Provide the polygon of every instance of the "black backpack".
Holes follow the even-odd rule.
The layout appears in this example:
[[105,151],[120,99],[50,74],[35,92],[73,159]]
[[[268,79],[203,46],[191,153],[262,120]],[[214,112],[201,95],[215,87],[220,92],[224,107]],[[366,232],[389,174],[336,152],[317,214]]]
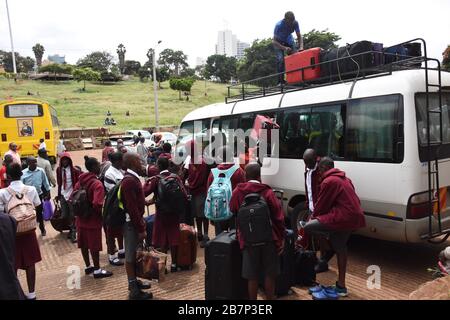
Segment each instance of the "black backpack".
[[123,226],[126,220],[125,210],[120,198],[121,184],[120,182],[112,188],[107,194],[104,202],[103,213],[103,219],[106,225],[112,227],[118,227]]
[[272,222],[270,216],[270,210],[265,200],[260,194],[255,193],[253,194],[249,194],[245,196],[244,201],[239,210],[237,215],[237,219],[240,232],[242,235],[246,246],[255,246],[264,245],[273,241],[272,228]]
[[91,214],[92,206],[88,198],[87,190],[89,186],[84,187],[80,185],[80,188],[72,193],[70,200],[73,210],[74,216],[84,218],[88,218]]
[[295,261],[294,274],[294,282],[296,285],[309,286],[313,286],[316,281],[316,277],[315,266],[317,262],[316,252],[308,250],[298,249],[296,253]]
[[177,175],[171,174],[167,176],[159,175],[159,180],[157,188],[156,197],[156,208],[158,212],[163,215],[177,215],[179,216],[184,215],[186,204],[186,199],[184,191],[182,186]]

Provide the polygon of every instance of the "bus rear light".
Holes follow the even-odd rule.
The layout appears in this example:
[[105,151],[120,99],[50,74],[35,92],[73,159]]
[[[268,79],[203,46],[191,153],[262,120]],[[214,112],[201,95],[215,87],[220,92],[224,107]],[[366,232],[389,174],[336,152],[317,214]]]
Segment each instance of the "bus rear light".
[[7,134],[1,134],[1,136],[2,142],[6,142],[7,140]]
[[[424,192],[411,196],[408,204],[407,215],[407,219],[411,219],[415,220],[425,218],[432,214],[432,209],[430,210],[429,200],[429,196],[428,192]],[[434,195],[433,193],[433,197],[434,199]]]
[[45,139],[48,140],[50,139],[50,132],[46,131],[45,134]]

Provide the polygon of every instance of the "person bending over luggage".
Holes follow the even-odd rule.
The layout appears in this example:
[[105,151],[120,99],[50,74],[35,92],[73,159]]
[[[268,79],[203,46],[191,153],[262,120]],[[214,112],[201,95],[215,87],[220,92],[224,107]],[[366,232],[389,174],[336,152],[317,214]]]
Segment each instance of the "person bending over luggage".
[[331,158],[325,157],[319,162],[319,169],[321,173],[322,179],[320,190],[314,210],[313,219],[304,226],[306,234],[323,233],[328,233],[331,247],[337,256],[339,278],[334,287],[325,289],[318,287],[311,289],[314,299],[331,299],[337,296],[348,296],[345,280],[347,260],[347,242],[352,232],[358,229],[365,227],[365,220],[362,208],[354,187],[351,181],[344,172],[334,167],[334,162]]
[[144,289],[150,289],[151,286],[137,279],[136,274],[136,253],[139,245],[143,242],[146,237],[146,225],[143,217],[146,203],[143,188],[140,179],[140,175],[144,175],[143,169],[139,154],[129,152],[124,155],[123,160],[126,172],[121,183],[121,189],[122,199],[126,215],[126,221],[124,227],[125,253],[125,264],[128,282],[129,300],[146,300],[152,299],[154,294],[142,291]]
[[[252,301],[257,299],[258,281],[260,274],[264,274],[264,284],[266,296],[268,300],[274,299],[275,285],[276,278],[280,272],[280,261],[279,257],[282,253],[284,249],[284,242],[286,231],[284,221],[284,214],[280,203],[270,186],[261,183],[261,166],[256,163],[250,163],[245,169],[247,182],[239,184],[233,192],[230,205],[231,211],[237,215],[237,231],[240,247],[243,253],[242,277],[248,280],[248,285],[249,297]],[[257,219],[250,217],[254,212]],[[251,213],[250,214],[250,210],[255,210]]]
[[[109,227],[104,224],[106,235],[107,250],[108,250],[110,264],[116,266],[121,266],[124,264],[120,259],[125,259],[125,252],[123,242],[123,228],[119,227],[120,228]],[[110,192],[118,183],[120,183],[124,176],[123,165],[123,154],[119,152],[108,155],[111,162],[111,165],[108,169],[105,174],[104,180],[104,184],[106,192]],[[116,256],[116,247],[115,242],[117,238],[118,247],[119,247],[118,253]]]
[[278,22],[275,27],[274,33],[273,44],[276,52],[277,66],[278,73],[282,73],[279,76],[279,84],[285,83],[284,78],[285,67],[284,58],[286,52],[288,55],[296,52],[296,45],[292,34],[295,30],[297,37],[300,50],[303,50],[303,43],[298,21],[296,21],[293,12],[290,11],[285,13],[284,19]]
[[175,174],[169,172],[169,159],[160,157],[156,162],[160,172],[158,176],[153,177],[147,181],[144,187],[144,193],[146,197],[153,193],[156,201],[156,212],[153,230],[153,237],[152,242],[155,247],[160,248],[162,252],[167,253],[169,247],[172,259],[171,272],[175,272],[178,270],[177,265],[177,250],[180,240],[180,216],[186,205],[187,201],[187,193],[180,178]]
[[[95,158],[91,158],[85,155],[85,166],[88,172],[81,174],[78,183],[75,185],[72,197],[74,197],[78,190],[83,189],[86,191],[90,209],[88,213],[83,216],[76,216],[77,239],[78,247],[81,251],[83,259],[85,263],[85,274],[89,275],[93,273],[95,279],[103,278],[112,276],[111,272],[104,270],[100,267],[99,254],[102,249],[102,209],[105,195],[104,191],[104,187],[97,177],[100,172],[100,162]],[[93,266],[91,265],[89,252],[93,261]]]
[[[216,162],[218,165],[216,168],[212,169],[207,182],[208,193],[210,192],[210,188],[213,183],[218,183],[219,177],[229,174],[232,177],[228,180],[231,184],[231,191],[235,190],[238,184],[246,182],[245,173],[238,164],[234,164],[233,153],[232,148],[228,146],[224,146],[218,149],[216,158]],[[233,217],[228,220],[224,221],[218,221],[214,222],[216,236],[225,231],[236,228],[235,217]]]
[[200,243],[200,247],[204,247],[209,240],[208,234],[209,226],[209,221],[205,216],[205,203],[207,191],[207,183],[210,171],[206,162],[202,154],[202,144],[192,140],[186,144],[186,149],[190,151],[190,160],[188,164],[187,175],[188,188],[192,197],[191,204],[191,212],[196,221],[198,232],[198,239]]
[[[39,245],[37,239],[35,230],[19,234],[15,234],[15,270],[17,275],[17,269],[25,270],[29,293],[25,297],[31,301],[36,299],[35,289],[36,277],[36,273],[35,264],[42,260]],[[11,200],[14,200],[12,194],[16,194],[14,198],[20,194],[24,195],[20,198],[33,205],[33,210],[42,203],[34,186],[26,186],[21,182],[22,172],[21,164],[13,163],[7,167],[7,175],[11,182],[8,188],[0,190],[0,213],[13,215],[14,208]],[[10,285],[15,287],[15,283],[13,282],[2,282],[1,286],[4,287]],[[2,242],[0,251],[6,248],[8,244]]]

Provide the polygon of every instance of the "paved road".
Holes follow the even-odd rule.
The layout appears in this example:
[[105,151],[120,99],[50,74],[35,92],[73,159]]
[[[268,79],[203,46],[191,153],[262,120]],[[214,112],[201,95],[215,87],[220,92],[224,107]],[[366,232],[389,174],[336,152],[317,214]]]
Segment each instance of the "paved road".
[[[428,244],[418,245],[406,245],[387,242],[354,236],[349,243],[349,260],[347,280],[350,293],[349,299],[407,299],[409,294],[431,278],[426,269],[436,263],[437,254],[445,245],[437,246]],[[115,272],[112,278],[98,280],[82,275],[80,289],[69,290],[66,284],[68,275],[67,268],[71,266],[79,266],[83,273],[83,263],[81,255],[76,246],[68,241],[65,234],[60,234],[53,230],[50,224],[47,224],[48,235],[44,238],[38,237],[40,242],[43,261],[37,265],[37,291],[38,299],[81,299],[94,300],[127,299],[127,283],[125,270],[121,267],[114,267],[107,265],[106,244],[101,255],[101,263],[109,270]],[[153,283],[152,290],[156,299],[199,300],[204,299],[204,250],[199,248],[197,263],[191,271],[168,274],[165,281],[161,283]],[[367,268],[373,265],[379,266],[381,270],[381,289],[369,290],[366,285],[368,277]],[[329,285],[333,284],[337,276],[336,262],[334,258],[331,262],[331,270],[318,276],[319,282]],[[310,300],[307,288],[295,287],[290,295],[281,299],[298,300]],[[74,152],[73,157],[76,164],[82,165],[84,154],[99,157],[100,151],[90,151],[86,152]],[[19,271],[21,283],[26,287],[24,272]]]

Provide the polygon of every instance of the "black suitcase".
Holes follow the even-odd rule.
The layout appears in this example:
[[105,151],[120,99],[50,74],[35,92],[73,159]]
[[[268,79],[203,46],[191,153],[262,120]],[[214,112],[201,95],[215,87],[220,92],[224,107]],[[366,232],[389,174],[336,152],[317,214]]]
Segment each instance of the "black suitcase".
[[235,229],[229,232],[223,232],[214,239],[208,242],[205,248],[205,262],[206,266],[205,273],[205,300],[240,300],[248,298],[247,281],[242,278],[242,255],[237,238]]
[[360,76],[373,73],[373,68],[383,64],[383,60],[378,58],[379,54],[375,53],[374,51],[378,50],[378,46],[374,46],[373,42],[367,41],[360,41],[343,47],[331,49],[322,53],[321,58],[321,62],[325,62],[339,59],[341,60],[322,64],[321,77],[325,81],[333,81],[352,78],[356,76]]
[[313,286],[316,282],[316,277],[315,266],[317,263],[317,259],[316,252],[314,251],[300,249],[295,252],[294,273],[294,282],[296,285],[309,286]]
[[[407,55],[410,57],[421,57],[422,55],[421,43],[408,43],[403,46],[405,47],[407,51]],[[422,61],[417,61],[419,62],[412,63],[411,66],[419,67],[422,65]]]

